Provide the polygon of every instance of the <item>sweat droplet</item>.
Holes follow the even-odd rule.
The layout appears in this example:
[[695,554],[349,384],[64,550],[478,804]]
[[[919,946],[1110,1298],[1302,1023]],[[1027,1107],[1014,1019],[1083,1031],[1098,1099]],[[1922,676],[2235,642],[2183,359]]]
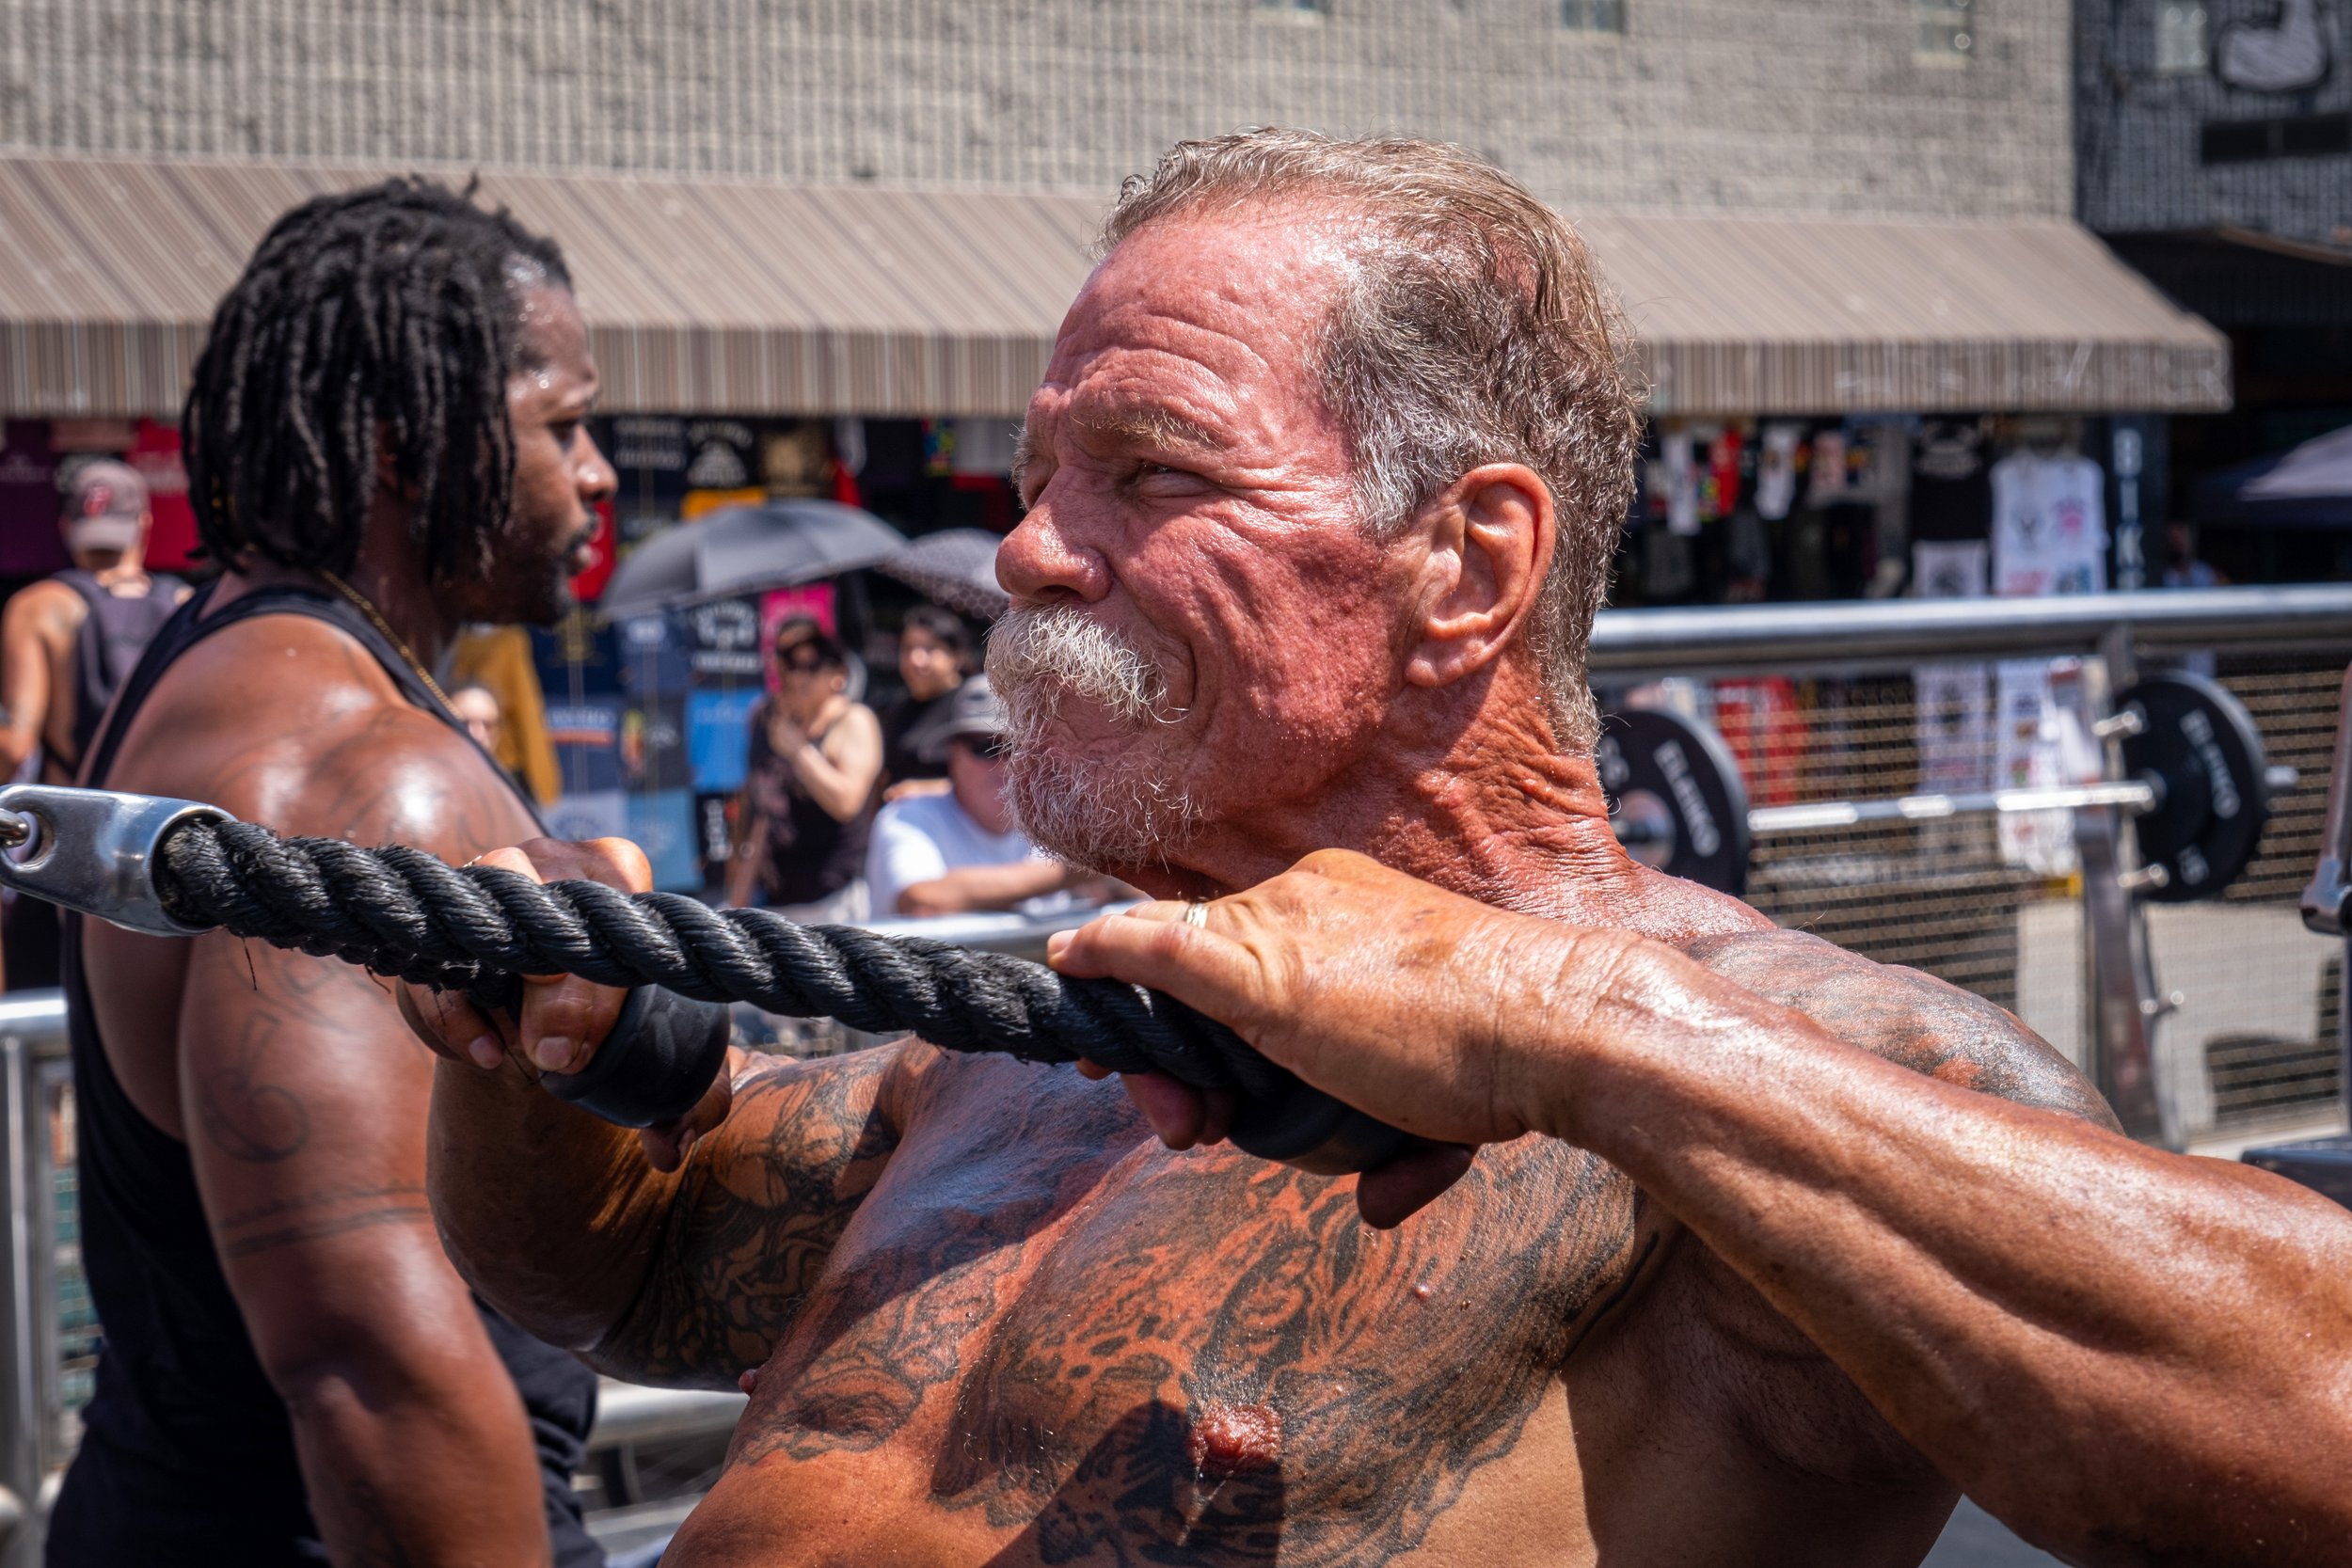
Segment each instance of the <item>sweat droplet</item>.
[[1420,1283],[1413,1287],[1412,1293],[1417,1300],[1425,1301],[1430,1300],[1434,1294],[1432,1287],[1425,1283]]

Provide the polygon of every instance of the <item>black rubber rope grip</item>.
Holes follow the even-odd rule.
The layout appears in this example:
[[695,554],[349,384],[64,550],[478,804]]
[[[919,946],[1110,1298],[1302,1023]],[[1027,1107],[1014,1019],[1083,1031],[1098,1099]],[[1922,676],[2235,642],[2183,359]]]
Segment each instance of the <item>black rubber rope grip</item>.
[[612,1027],[586,1068],[577,1073],[544,1072],[540,1085],[551,1094],[622,1127],[642,1128],[675,1120],[700,1101],[723,1067],[731,1033],[730,1008],[723,1005],[696,1000],[660,987],[640,986],[630,990]]
[[1233,1145],[1253,1154],[1331,1175],[1373,1167],[1401,1148],[1405,1135],[1303,1084],[1220,1023],[1166,996],[1109,979],[1070,979],[1025,959],[844,927],[803,927],[768,911],[717,911],[675,894],[626,894],[592,881],[534,882],[511,871],[478,865],[458,868],[412,847],[366,849],[336,839],[283,838],[258,825],[191,818],[159,841],[152,872],[156,897],[174,920],[192,929],[217,928],[469,996],[481,1007],[513,1006],[526,974],[569,974],[632,990],[620,1025],[580,1075],[546,1075],[548,1089],[619,1124],[645,1127],[683,1115],[708,1087],[725,1053],[725,1001],[742,1001],[782,1017],[829,1017],[868,1034],[910,1033],[948,1051],[998,1053],[1041,1065],[1088,1059],[1117,1072],[1161,1072],[1200,1089],[1234,1094]]

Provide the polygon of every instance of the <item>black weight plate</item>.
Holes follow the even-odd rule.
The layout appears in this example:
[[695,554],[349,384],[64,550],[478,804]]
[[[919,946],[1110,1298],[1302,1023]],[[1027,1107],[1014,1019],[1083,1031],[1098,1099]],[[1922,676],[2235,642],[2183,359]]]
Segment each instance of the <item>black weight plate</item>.
[[1631,856],[1669,873],[1738,896],[1743,890],[1750,845],[1745,784],[1728,749],[1715,731],[1667,709],[1636,709],[1604,718],[1595,757],[1601,785],[1610,806],[1612,828]]
[[2268,815],[2266,753],[2260,733],[2243,705],[2219,684],[2196,674],[2175,672],[2150,675],[2118,696],[2119,711],[2138,710],[2146,726],[2121,745],[2127,777],[2153,774],[2162,788],[2157,807],[2135,821],[2141,862],[2165,867],[2169,879],[2163,887],[2145,890],[2143,895],[2158,902],[2184,902],[2218,896],[2255,856]]

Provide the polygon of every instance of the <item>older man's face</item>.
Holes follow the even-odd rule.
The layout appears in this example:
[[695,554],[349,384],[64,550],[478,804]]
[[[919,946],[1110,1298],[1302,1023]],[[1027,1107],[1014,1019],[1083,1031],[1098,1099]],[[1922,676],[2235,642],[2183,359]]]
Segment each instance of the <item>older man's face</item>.
[[1326,783],[1367,747],[1399,682],[1406,569],[1362,529],[1343,436],[1313,384],[1309,355],[1343,276],[1338,230],[1311,214],[1288,210],[1160,222],[1128,237],[1097,271],[1067,316],[1043,384],[1030,404],[1018,482],[1029,513],[1000,551],[997,573],[1017,605],[991,642],[990,673],[1014,717],[1013,796],[1025,826],[1051,848],[1089,864],[1146,867],[1204,835],[1244,833],[1327,793]]

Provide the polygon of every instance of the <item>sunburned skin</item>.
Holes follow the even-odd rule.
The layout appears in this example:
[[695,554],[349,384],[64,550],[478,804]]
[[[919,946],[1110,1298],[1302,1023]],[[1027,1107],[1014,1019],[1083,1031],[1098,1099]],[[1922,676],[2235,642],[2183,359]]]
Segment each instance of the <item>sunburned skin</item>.
[[[458,1266],[503,1311],[624,1377],[727,1388],[757,1368],[724,1470],[663,1558],[674,1568],[849,1564],[1562,1564],[1909,1566],[1932,1544],[1956,1492],[1794,1325],[1610,1163],[1565,1141],[1529,1136],[1406,1169],[1385,1230],[1364,1223],[1358,1179],[1316,1177],[1231,1150],[1164,1146],[1116,1083],[906,1041],[838,1060],[761,1065],[646,1145],[539,1095],[517,1062],[480,1071],[464,1048],[494,1027],[513,1055],[527,1042],[462,1008],[432,1018],[411,995],[440,1063],[432,1162],[435,1211]],[[1067,691],[1036,744],[1094,791],[1159,783],[1190,798],[1197,819],[1161,859],[1102,866],[1164,899],[1242,890],[1319,848],[1343,846],[1485,904],[1570,926],[1640,933],[1700,960],[1693,1013],[1731,997],[1785,1002],[1839,1038],[1917,1072],[2087,1119],[2105,1114],[2075,1073],[1997,1008],[1916,974],[1876,967],[1629,862],[1613,844],[1590,761],[1559,747],[1520,626],[1555,540],[1549,488],[1518,464],[1477,467],[1386,540],[1363,530],[1346,447],[1304,370],[1345,245],[1328,213],[1284,207],[1154,223],[1120,244],[1074,304],[1027,420],[1020,478],[1027,511],[997,564],[1016,605],[1083,612],[1149,659],[1168,698],[1158,722],[1128,726]],[[618,1001],[580,982],[534,988],[525,1033],[581,1064]],[[641,878],[642,860],[541,841],[488,859],[542,877]],[[1398,960],[1423,970],[1505,960],[1436,941]]]

